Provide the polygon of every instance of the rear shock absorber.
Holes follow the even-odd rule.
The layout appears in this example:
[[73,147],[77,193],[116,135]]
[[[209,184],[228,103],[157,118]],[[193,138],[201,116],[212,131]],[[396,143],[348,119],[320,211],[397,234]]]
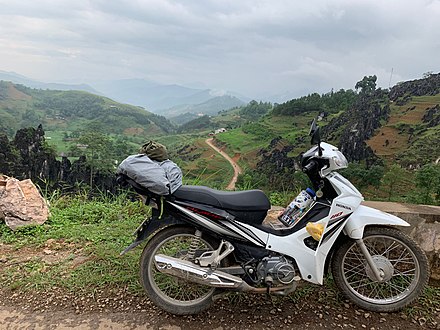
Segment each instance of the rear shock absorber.
[[190,246],[187,253],[187,260],[194,260],[195,254],[196,251],[199,246],[201,235],[202,237],[202,233],[200,230],[196,230],[196,231],[193,238],[192,238]]

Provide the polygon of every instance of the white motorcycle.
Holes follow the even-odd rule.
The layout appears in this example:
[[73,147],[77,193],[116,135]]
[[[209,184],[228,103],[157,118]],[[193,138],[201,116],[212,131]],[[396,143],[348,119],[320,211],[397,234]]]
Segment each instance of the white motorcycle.
[[316,284],[323,284],[325,274],[330,271],[338,288],[353,302],[364,309],[377,312],[390,312],[398,310],[414,301],[423,290],[429,279],[429,268],[426,256],[415,241],[394,227],[399,226],[410,226],[407,222],[395,216],[361,205],[362,195],[349,181],[335,171],[347,167],[347,160],[336,147],[320,141],[319,130],[314,120],[311,128],[312,142],[315,146],[302,155],[301,164],[305,173],[309,176],[316,194],[311,205],[290,223],[263,223],[271,204],[261,190],[230,192],[219,191],[201,186],[182,186],[172,195],[165,198],[153,194],[122,174],[119,178],[120,183],[128,183],[150,203],[154,204],[152,216],[140,225],[136,232],[137,238],[122,254],[149,238],[141,257],[140,266],[141,282],[148,296],[156,305],[173,314],[192,314],[201,312],[211,306],[214,295],[220,291],[229,290],[254,293],[270,293],[286,295],[294,291],[299,280],[303,280]]

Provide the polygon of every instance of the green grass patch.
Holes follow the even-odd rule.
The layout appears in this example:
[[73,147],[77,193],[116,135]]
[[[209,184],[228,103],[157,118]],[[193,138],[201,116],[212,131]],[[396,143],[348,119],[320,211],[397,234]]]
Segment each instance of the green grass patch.
[[103,198],[88,200],[85,195],[72,197],[60,197],[52,201],[50,218],[43,226],[28,226],[13,232],[4,224],[0,224],[0,241],[15,249],[6,257],[13,258],[0,271],[0,282],[2,286],[10,289],[29,290],[42,290],[54,287],[62,288],[71,291],[92,291],[98,288],[108,286],[116,287],[127,286],[135,291],[140,290],[138,282],[138,262],[141,248],[122,257],[118,254],[133,241],[132,234],[137,227],[150,213],[150,209],[138,201],[133,202],[126,196]]

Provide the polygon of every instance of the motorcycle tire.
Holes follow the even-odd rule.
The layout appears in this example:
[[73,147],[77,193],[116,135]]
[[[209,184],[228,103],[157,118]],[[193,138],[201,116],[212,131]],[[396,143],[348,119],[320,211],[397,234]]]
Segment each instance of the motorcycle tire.
[[154,257],[157,253],[178,258],[187,259],[191,244],[194,240],[198,240],[197,245],[197,253],[201,254],[202,252],[215,249],[218,245],[211,237],[204,235],[200,238],[196,238],[195,233],[196,229],[192,227],[173,226],[164,229],[153,236],[146,245],[141,256],[140,263],[140,277],[143,288],[150,299],[155,305],[172,314],[181,315],[196,314],[210,307],[213,301],[213,296],[215,288],[189,282],[158,271],[155,266]]
[[385,227],[367,227],[364,232],[363,240],[377,267],[383,276],[382,281],[377,281],[373,273],[356,242],[351,239],[345,241],[334,253],[332,260],[332,272],[335,283],[347,298],[363,309],[376,312],[393,312],[399,310],[413,302],[422,292],[429,279],[429,267],[426,255],[413,239],[396,229]]

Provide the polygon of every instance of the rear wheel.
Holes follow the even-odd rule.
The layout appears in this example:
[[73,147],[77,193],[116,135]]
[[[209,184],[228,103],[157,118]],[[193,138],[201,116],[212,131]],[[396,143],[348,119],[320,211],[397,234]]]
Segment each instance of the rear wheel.
[[155,265],[154,256],[160,254],[186,260],[191,260],[194,256],[213,249],[216,244],[210,238],[196,237],[194,228],[186,227],[170,227],[161,231],[152,238],[145,247],[142,254],[140,262],[140,276],[143,287],[150,299],[158,306],[171,313],[181,315],[198,313],[210,307],[215,288],[207,286],[191,283],[173,276],[159,272]]
[[336,284],[343,293],[356,304],[365,309],[378,312],[390,312],[398,310],[406,306],[419,296],[429,279],[429,268],[425,253],[411,238],[394,228],[377,227],[365,228],[363,240],[383,278],[381,281],[377,281],[363,254],[354,240],[349,240],[342,244],[335,252],[332,263],[332,272]]

